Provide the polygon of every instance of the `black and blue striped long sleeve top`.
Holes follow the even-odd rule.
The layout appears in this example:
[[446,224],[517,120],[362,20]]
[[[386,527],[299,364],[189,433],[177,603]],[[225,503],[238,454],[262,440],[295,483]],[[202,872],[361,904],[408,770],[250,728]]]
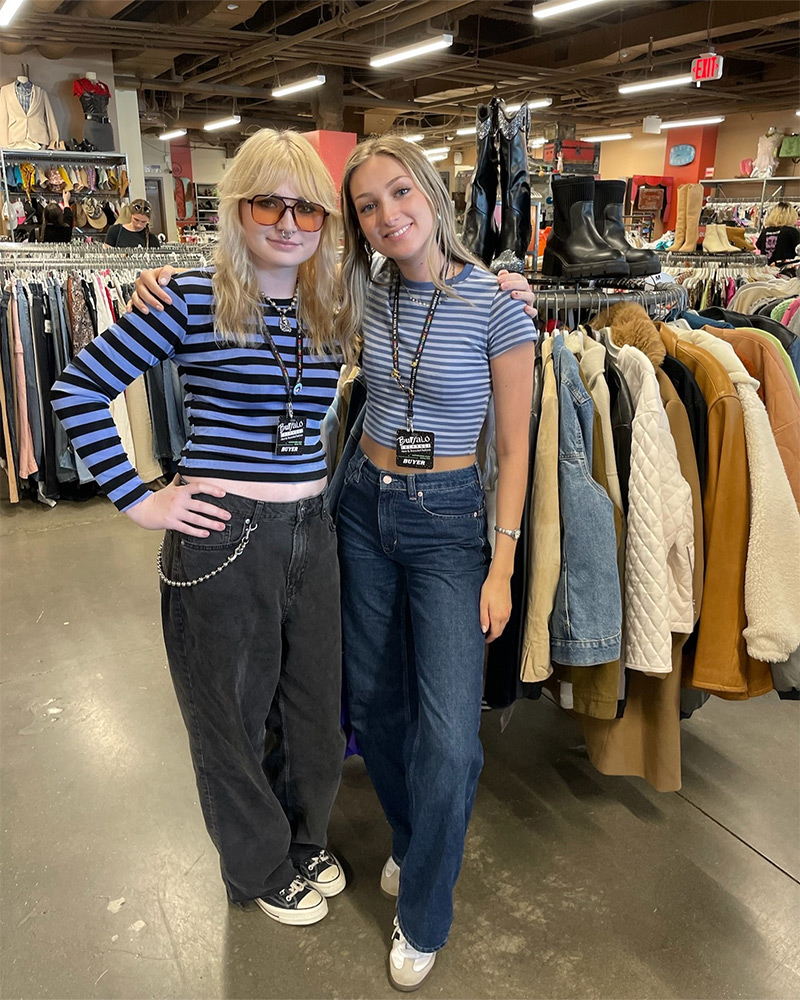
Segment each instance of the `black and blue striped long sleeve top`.
[[[326,476],[325,452],[320,439],[320,425],[334,397],[342,358],[313,354],[311,342],[306,338],[301,393],[293,398],[295,416],[307,418],[305,444],[297,455],[278,456],[274,453],[277,422],[286,412],[287,394],[283,376],[265,337],[243,347],[219,343],[213,330],[211,270],[193,270],[175,276],[168,287],[174,303],[160,312],[128,314],[83,349],[68,366],[52,389],[52,403],[76,450],[111,500],[123,512],[145,498],[149,492],[126,456],[110,413],[110,402],[146,370],[169,358],[175,358],[184,389],[190,433],[178,467],[184,475],[267,482],[312,481]],[[296,373],[296,318],[290,312],[291,332],[281,333],[274,311],[265,304],[264,320],[294,384]]]

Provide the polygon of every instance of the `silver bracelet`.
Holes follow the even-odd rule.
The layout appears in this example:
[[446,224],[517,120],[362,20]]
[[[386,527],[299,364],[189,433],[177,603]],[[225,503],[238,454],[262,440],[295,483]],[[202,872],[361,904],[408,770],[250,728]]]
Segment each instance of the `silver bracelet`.
[[498,533],[501,533],[510,537],[516,541],[520,540],[521,534],[521,529],[508,529],[495,525],[493,530]]

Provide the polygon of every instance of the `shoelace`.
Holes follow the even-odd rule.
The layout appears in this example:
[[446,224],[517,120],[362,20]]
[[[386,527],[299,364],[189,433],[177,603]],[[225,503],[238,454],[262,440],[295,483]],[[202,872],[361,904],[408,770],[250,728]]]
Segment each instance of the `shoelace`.
[[281,890],[281,893],[287,901],[291,901],[295,896],[306,888],[306,883],[299,877],[293,880],[288,889]]
[[306,866],[311,873],[322,863],[330,860],[327,852],[323,850],[318,854],[312,857],[306,864]]

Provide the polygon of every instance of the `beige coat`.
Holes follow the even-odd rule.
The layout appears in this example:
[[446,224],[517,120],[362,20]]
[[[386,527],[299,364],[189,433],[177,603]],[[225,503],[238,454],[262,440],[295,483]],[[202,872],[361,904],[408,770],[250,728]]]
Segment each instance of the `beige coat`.
[[32,89],[30,109],[26,115],[16,96],[15,82],[0,88],[0,144],[3,148],[22,149],[34,149],[54,146],[59,140],[59,133],[53,109],[48,94],[35,84]]

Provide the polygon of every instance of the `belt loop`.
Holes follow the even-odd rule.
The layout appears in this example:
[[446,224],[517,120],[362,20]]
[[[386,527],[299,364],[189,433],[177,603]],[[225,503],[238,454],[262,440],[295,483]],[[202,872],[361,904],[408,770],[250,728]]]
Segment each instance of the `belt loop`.
[[406,476],[407,494],[409,500],[416,501],[416,477],[413,473]]

